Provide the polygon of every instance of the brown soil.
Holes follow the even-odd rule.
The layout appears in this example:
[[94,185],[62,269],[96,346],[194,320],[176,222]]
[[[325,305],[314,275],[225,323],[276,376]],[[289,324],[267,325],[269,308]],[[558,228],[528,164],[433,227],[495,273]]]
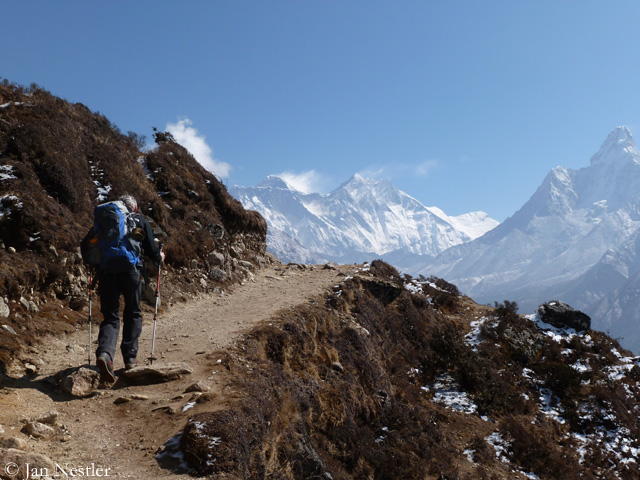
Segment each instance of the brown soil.
[[[109,469],[108,477],[144,479],[167,477],[178,479],[193,478],[159,466],[155,456],[168,440],[181,432],[188,418],[202,409],[214,410],[233,400],[233,393],[228,386],[229,375],[225,365],[229,346],[259,322],[267,321],[278,312],[311,301],[317,301],[356,267],[331,268],[274,264],[255,273],[253,280],[219,294],[206,296],[170,306],[158,315],[154,365],[170,362],[185,362],[193,369],[193,373],[173,382],[140,386],[129,386],[122,378],[110,389],[101,390],[89,398],[73,398],[60,392],[53,380],[58,373],[87,363],[88,328],[82,328],[62,338],[50,338],[31,350],[28,356],[38,367],[38,374],[12,379],[0,392],[0,424],[4,429],[4,437],[17,437],[27,441],[27,450],[48,456],[56,464],[80,468],[91,467]],[[20,431],[24,422],[35,419],[53,410],[60,413],[55,437],[44,440],[30,438]],[[138,360],[145,363],[151,352],[152,323],[153,314],[146,313]],[[204,382],[211,389],[195,404],[196,394],[184,393],[186,388],[198,381]],[[95,344],[100,316],[99,312],[94,316],[93,339]],[[120,374],[123,364],[118,354],[114,362],[115,373]],[[120,397],[140,396],[125,403],[113,403]]]

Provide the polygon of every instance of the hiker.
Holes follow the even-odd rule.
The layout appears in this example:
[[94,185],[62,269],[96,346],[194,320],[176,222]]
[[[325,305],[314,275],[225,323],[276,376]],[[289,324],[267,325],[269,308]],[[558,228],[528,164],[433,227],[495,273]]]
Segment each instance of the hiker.
[[[123,333],[120,347],[126,370],[137,366],[138,339],[142,331],[142,318],[140,306],[144,265],[140,254],[140,260],[137,266],[130,266],[127,271],[118,271],[114,272],[108,267],[102,269],[98,272],[99,278],[98,292],[101,303],[101,311],[103,318],[99,331],[96,363],[100,371],[101,381],[111,383],[116,380],[113,368],[113,361],[116,350],[120,326],[119,310],[121,294],[124,299],[123,324]],[[164,254],[154,241],[152,229],[148,221],[139,213],[136,199],[130,195],[123,195],[120,200],[132,214],[136,227],[135,232],[145,255],[151,259],[157,267],[164,259]]]

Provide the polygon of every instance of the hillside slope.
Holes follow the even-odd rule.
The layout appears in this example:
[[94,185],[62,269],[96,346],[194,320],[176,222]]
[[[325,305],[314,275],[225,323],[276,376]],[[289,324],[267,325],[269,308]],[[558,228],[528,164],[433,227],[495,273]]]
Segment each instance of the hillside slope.
[[157,146],[149,152],[141,150],[145,141],[134,133],[123,134],[102,115],[90,111],[86,106],[65,101],[36,86],[25,88],[5,82],[0,86],[0,324],[17,334],[0,336],[0,369],[16,351],[32,343],[44,332],[57,333],[72,330],[86,319],[89,273],[80,260],[78,245],[92,223],[93,209],[98,203],[129,193],[137,198],[141,213],[150,218],[157,236],[165,245],[167,271],[171,279],[167,297],[205,291],[247,279],[249,266],[265,262],[266,223],[258,213],[247,211],[227,193],[225,186],[213,175],[202,168],[185,149],[160,132],[156,135]]

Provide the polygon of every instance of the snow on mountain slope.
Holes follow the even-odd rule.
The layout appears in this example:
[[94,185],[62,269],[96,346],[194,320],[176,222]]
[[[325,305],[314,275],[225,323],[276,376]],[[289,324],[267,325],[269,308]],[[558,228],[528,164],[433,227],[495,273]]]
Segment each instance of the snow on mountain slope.
[[458,230],[464,233],[471,239],[477,238],[499,225],[498,221],[489,217],[487,213],[481,211],[471,212],[457,216],[448,216],[440,209],[436,207],[427,207],[428,210],[452,225]]
[[268,229],[267,238],[267,251],[275,255],[283,262],[287,263],[292,262],[306,264],[322,264],[329,261],[319,254],[308,249],[296,241],[280,230],[272,227]]
[[[230,191],[246,208],[256,210],[264,216],[271,228],[278,229],[308,249],[332,260],[346,262],[370,260],[372,256],[381,256],[399,254],[406,256],[432,256],[454,245],[466,242],[491,229],[498,223],[482,212],[477,212],[457,217],[449,217],[440,210],[423,206],[420,202],[398,189],[388,181],[367,179],[357,174],[328,195],[306,194],[296,190],[279,177],[270,176],[255,187],[232,187]],[[273,245],[270,251],[278,255]]]
[[[469,243],[453,247],[420,267],[419,272],[438,275],[457,285],[461,290],[479,302],[501,301],[505,299],[516,301],[523,311],[534,311],[542,302],[558,297],[593,316],[593,327],[599,329],[601,325],[599,318],[608,318],[608,327],[618,322],[621,310],[613,299],[607,303],[618,310],[603,314],[606,307],[598,302],[625,284],[635,271],[630,265],[638,262],[629,256],[630,245],[640,229],[640,154],[627,127],[619,127],[609,135],[598,152],[592,157],[589,166],[578,170],[557,167],[550,172],[528,202],[511,217],[484,236]],[[628,344],[630,349],[640,346]],[[636,313],[636,324],[640,318]]]

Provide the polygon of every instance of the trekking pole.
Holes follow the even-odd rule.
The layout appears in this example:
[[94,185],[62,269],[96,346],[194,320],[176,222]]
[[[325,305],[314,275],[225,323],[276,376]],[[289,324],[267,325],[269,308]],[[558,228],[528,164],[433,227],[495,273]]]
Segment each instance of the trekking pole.
[[89,293],[89,328],[88,351],[88,365],[91,366],[91,356],[92,350],[91,352],[92,332],[92,304],[93,282],[93,266],[91,266],[90,269]]
[[[153,327],[152,346],[151,355],[149,358],[151,366],[155,359],[154,355],[155,345],[156,332],[157,318],[158,306],[160,294],[159,285],[160,284],[161,266],[162,260],[158,265],[158,269],[156,289],[155,294],[156,299],[155,304],[155,308],[153,320]],[[163,245],[160,243],[160,252],[162,249]]]

